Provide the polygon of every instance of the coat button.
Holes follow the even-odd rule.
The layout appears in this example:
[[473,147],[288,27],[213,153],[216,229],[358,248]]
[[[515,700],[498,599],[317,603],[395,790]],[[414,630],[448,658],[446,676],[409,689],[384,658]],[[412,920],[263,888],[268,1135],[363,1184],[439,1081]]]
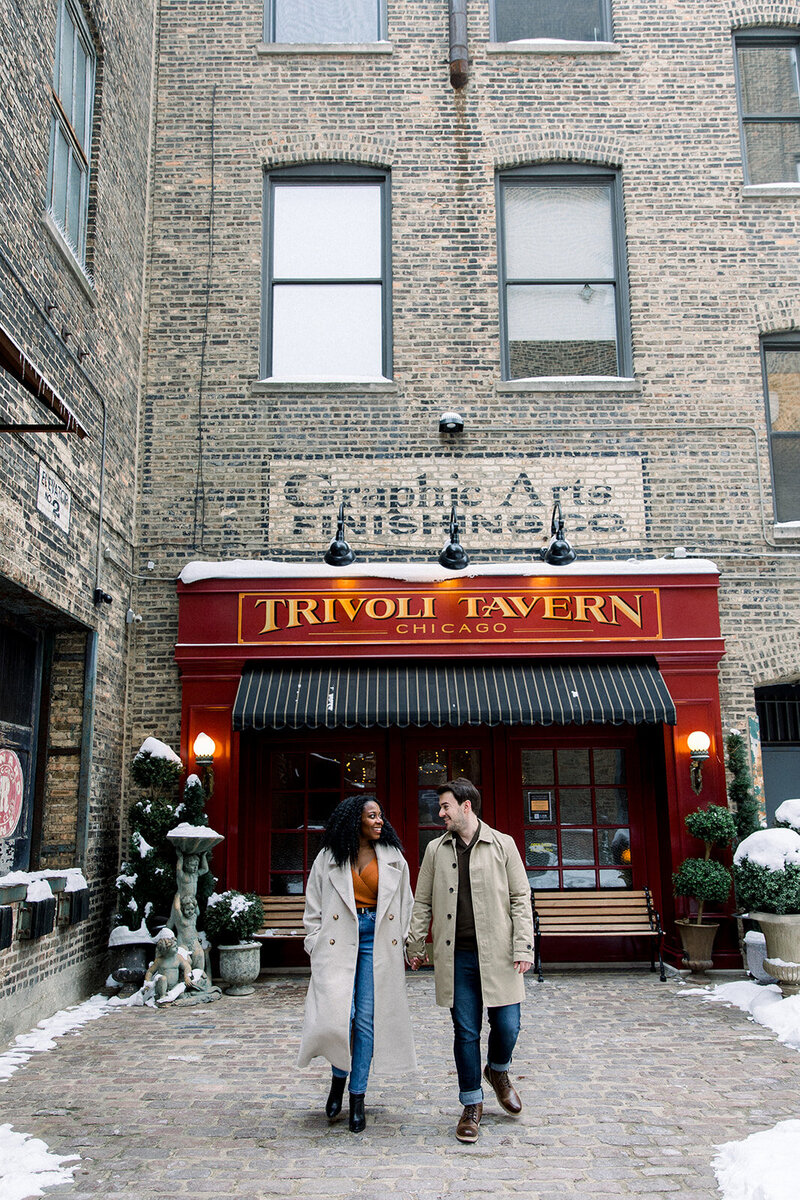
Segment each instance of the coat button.
[[457,863],[455,862],[453,862],[452,866],[454,870],[455,869],[457,868]]
[[334,913],[333,916],[333,920],[338,920],[339,918],[339,917],[338,913]]
[[454,892],[454,888],[450,887],[449,890],[450,893],[452,894]]
[[329,945],[333,945],[335,944],[335,939],[330,939]]
[[446,945],[448,946],[452,945],[451,944],[450,940],[446,940]]
[[452,919],[452,914],[448,913],[447,915],[447,919],[449,920]]
[[394,914],[393,913],[389,913],[388,915],[388,919],[391,920],[395,919],[394,918]]
[[397,945],[397,939],[392,939],[392,945],[395,946]]

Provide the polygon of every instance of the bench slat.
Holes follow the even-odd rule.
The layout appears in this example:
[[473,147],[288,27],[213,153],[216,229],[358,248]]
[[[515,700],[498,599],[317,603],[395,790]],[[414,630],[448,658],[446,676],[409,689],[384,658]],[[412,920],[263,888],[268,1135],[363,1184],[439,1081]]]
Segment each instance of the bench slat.
[[535,926],[535,965],[542,980],[540,943],[542,937],[615,938],[636,938],[657,939],[661,978],[665,979],[661,948],[662,930],[659,916],[653,906],[648,888],[622,892],[598,889],[574,891],[545,891],[538,895],[533,888],[531,895]]

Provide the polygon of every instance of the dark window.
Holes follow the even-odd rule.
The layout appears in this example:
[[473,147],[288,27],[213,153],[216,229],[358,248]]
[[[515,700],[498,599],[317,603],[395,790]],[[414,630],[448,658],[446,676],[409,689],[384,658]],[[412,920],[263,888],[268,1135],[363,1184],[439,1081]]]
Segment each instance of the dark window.
[[375,42],[385,37],[385,0],[268,0],[265,17],[265,41],[277,43],[299,43],[304,44],[341,43],[346,44]]
[[365,168],[327,168],[278,171],[266,177],[265,212],[266,246],[265,253],[264,374],[277,379],[334,381],[388,378],[391,372],[389,237],[389,175]]
[[608,0],[571,0],[570,4],[552,0],[492,0],[493,38],[500,43],[536,39],[553,39],[573,41],[605,41],[610,39],[610,17]]
[[800,182],[800,77],[798,59],[800,33],[785,31],[761,31],[738,34],[735,39],[736,61],[746,182],[753,184]]
[[91,140],[96,58],[88,28],[80,9],[70,0],[61,0],[59,7],[54,72],[51,96],[52,110],[48,197],[48,209],[80,263],[85,263]]
[[615,173],[562,168],[525,169],[500,176],[498,194],[503,376],[508,379],[556,376],[616,376],[630,373],[630,355],[619,181]]
[[787,335],[763,340],[762,346],[764,380],[776,521],[781,522],[800,521],[800,335]]

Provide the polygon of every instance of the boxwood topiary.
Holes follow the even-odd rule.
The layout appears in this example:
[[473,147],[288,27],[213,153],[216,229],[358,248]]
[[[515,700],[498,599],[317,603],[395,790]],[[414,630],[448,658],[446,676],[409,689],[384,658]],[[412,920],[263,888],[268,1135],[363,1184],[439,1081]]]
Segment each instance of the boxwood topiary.
[[712,859],[689,858],[683,861],[673,876],[673,888],[676,896],[698,899],[698,923],[700,923],[705,903],[724,905],[729,896],[732,882],[730,872],[722,863]]
[[800,866],[791,863],[777,872],[749,859],[745,859],[734,866],[737,899],[744,911],[759,911],[781,915],[800,914]]
[[209,937],[215,945],[233,945],[250,940],[252,936],[263,924],[263,905],[258,895],[252,893],[246,894],[233,890],[209,896],[205,920],[205,926]]

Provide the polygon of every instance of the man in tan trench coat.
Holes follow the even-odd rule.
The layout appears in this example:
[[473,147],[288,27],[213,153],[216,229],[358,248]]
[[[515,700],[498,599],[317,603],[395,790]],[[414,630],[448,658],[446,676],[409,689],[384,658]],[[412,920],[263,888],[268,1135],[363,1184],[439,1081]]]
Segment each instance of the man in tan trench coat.
[[428,844],[420,871],[407,942],[407,958],[414,971],[425,961],[425,941],[432,918],[436,1003],[450,1009],[454,1027],[454,1053],[459,1083],[459,1099],[464,1108],[455,1133],[461,1142],[476,1142],[483,1109],[480,1041],[483,1007],[487,1006],[490,1029],[487,1063],[482,1076],[491,1085],[502,1108],[513,1117],[521,1114],[523,1104],[507,1076],[520,1027],[520,1001],[525,997],[524,975],[533,961],[533,933],[529,882],[513,838],[492,829],[479,819],[481,796],[471,781],[461,778],[439,786],[440,811],[447,833]]

